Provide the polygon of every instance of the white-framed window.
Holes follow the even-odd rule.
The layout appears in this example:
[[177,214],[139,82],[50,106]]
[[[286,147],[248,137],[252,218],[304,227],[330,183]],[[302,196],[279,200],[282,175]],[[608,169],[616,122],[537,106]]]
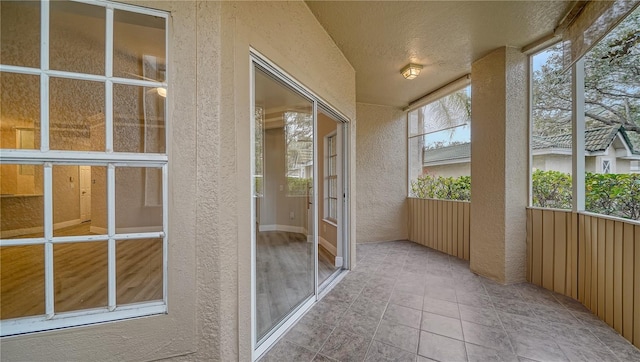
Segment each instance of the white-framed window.
[[[616,16],[621,16],[630,11],[620,22],[601,38],[596,37],[592,47],[583,47],[585,54],[570,54],[565,47],[570,41],[553,45],[531,56],[531,86],[532,95],[530,153],[532,163],[531,184],[531,206],[570,209],[579,212],[588,212],[635,220],[640,220],[636,199],[638,185],[632,162],[626,169],[626,158],[634,157],[636,149],[640,148],[640,132],[635,121],[638,117],[639,101],[632,93],[618,90],[636,89],[637,79],[633,65],[640,54],[637,47],[624,47],[640,25],[640,8],[631,6]],[[598,154],[607,150],[608,156],[606,160]],[[584,110],[579,113],[572,113],[573,109]],[[567,66],[573,68],[570,73]],[[600,30],[609,29],[601,26]]]
[[326,136],[324,141],[326,158],[325,167],[325,193],[326,197],[324,214],[326,219],[335,223],[337,219],[338,197],[338,183],[337,150],[337,133],[333,133]]
[[168,13],[110,2],[78,1],[4,2],[0,3],[1,23],[11,31],[1,33],[2,57],[0,61],[0,149],[0,212],[1,302],[0,331],[3,336],[166,313],[167,276],[168,165],[166,119]]
[[410,110],[407,114],[408,136],[408,196],[418,198],[430,198],[469,201],[471,196],[470,188],[471,154],[471,88],[468,77],[454,82],[443,91],[444,95],[438,95],[420,107]]

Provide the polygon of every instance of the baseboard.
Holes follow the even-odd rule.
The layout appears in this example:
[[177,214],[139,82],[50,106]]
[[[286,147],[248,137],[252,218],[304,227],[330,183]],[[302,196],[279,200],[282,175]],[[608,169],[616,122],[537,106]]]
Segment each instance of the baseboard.
[[296,226],[284,225],[272,224],[270,225],[260,225],[259,228],[259,232],[270,231],[274,231],[289,232],[305,234],[307,233],[307,231],[304,227]]
[[[11,238],[17,236],[28,234],[31,234],[43,232],[44,228],[41,226],[37,226],[35,227],[17,229],[2,231],[0,234],[0,238],[5,239]],[[80,224],[82,219],[76,219],[54,224],[53,229],[55,230]]]
[[336,247],[331,244],[330,242],[323,238],[324,237],[318,236],[319,244],[323,247],[333,256],[337,256],[337,251]]
[[120,228],[116,228],[116,233],[119,234],[129,234],[140,233],[157,232],[161,232],[162,228],[161,224],[160,226],[152,226],[134,227]]
[[0,238],[5,239],[12,238],[12,237],[21,235],[30,234],[41,232],[45,229],[41,226],[37,226],[39,227],[34,227],[18,229],[9,230],[5,230],[0,233]]
[[103,235],[107,235],[108,233],[107,228],[100,227],[94,226],[90,226],[90,231],[92,234]]
[[73,219],[75,220],[71,220],[63,222],[57,223],[53,225],[53,229],[56,230],[67,227],[78,225],[82,223],[81,219]]

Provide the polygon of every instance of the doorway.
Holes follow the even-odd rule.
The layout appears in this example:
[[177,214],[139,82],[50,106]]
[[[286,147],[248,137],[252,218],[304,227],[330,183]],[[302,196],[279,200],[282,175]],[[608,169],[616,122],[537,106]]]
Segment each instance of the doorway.
[[79,166],[79,177],[80,199],[80,221],[82,222],[91,221],[91,166]]
[[281,70],[257,57],[252,57],[252,155],[253,202],[252,265],[252,326],[254,357],[258,357],[290,325],[316,302],[320,291],[328,286],[347,266],[345,260],[347,252],[346,224],[342,221],[345,217],[346,193],[343,185],[346,180],[344,142],[347,125],[339,115],[326,106],[313,94],[287,77]]

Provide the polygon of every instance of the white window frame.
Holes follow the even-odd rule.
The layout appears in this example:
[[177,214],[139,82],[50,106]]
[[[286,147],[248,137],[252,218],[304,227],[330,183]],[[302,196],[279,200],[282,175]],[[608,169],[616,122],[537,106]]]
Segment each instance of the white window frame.
[[[324,137],[324,152],[325,156],[324,169],[324,193],[325,197],[324,204],[324,219],[334,224],[337,224],[338,212],[339,207],[338,202],[339,198],[337,194],[333,196],[331,195],[330,186],[331,180],[335,180],[336,186],[336,194],[338,191],[338,174],[339,170],[338,165],[338,154],[337,131],[334,131]],[[334,200],[336,206],[335,209],[335,215],[332,215],[330,206],[331,200]],[[335,174],[331,174],[331,166],[332,159],[335,166]],[[331,144],[335,144],[335,153],[331,153]]]
[[[168,64],[169,25],[167,12],[117,3],[93,0],[77,1],[105,8],[106,20],[105,43],[105,75],[100,75],[54,70],[49,69],[49,36],[50,0],[43,0],[40,4],[40,68],[35,68],[0,64],[0,72],[35,75],[40,77],[40,116],[41,134],[39,150],[2,149],[0,164],[30,164],[43,166],[44,214],[44,236],[40,238],[20,239],[0,239],[0,246],[44,245],[45,291],[45,314],[4,320],[0,320],[0,336],[6,336],[90,324],[144,316],[167,313],[168,199],[168,154],[120,153],[113,152],[113,85],[118,84],[167,89],[167,82],[121,78],[113,76],[113,45],[114,11],[119,10],[165,18],[165,58]],[[105,87],[105,152],[69,151],[49,150],[49,81],[51,77],[101,82]],[[103,166],[107,168],[107,234],[99,235],[53,237],[53,175],[52,168],[56,165],[75,165]],[[108,246],[108,303],[107,307],[56,313],[54,306],[54,275],[53,252],[54,244],[61,243],[87,242],[106,241]],[[162,192],[163,198],[162,231],[148,232],[117,233],[115,222],[115,183],[116,169],[125,167],[160,168],[162,172]],[[116,304],[116,240],[162,239],[163,247],[163,295],[161,300],[121,305]],[[165,106],[165,145],[169,132],[169,124]],[[167,71],[165,80],[169,78]]]
[[606,159],[603,159],[602,162],[602,173],[604,174],[608,174],[612,173],[612,167],[611,169],[612,164],[610,160]]

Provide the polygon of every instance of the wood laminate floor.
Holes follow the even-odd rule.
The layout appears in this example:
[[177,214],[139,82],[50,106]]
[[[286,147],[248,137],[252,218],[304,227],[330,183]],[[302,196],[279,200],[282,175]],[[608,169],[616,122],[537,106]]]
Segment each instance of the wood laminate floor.
[[[307,236],[303,234],[277,231],[258,232],[257,242],[256,285],[257,325],[258,335],[262,336],[287,315],[294,308],[314,293],[314,274],[313,243],[307,241]],[[318,269],[318,276],[320,281],[327,279],[337,269],[325,258],[319,258]]]
[[[273,231],[259,233],[257,247],[257,287],[258,329],[261,336],[314,292],[313,246],[303,234]],[[54,307],[55,313],[108,306],[108,241],[54,244],[53,256],[54,264]],[[45,314],[45,292],[44,245],[23,246],[7,246],[0,248],[0,319],[6,319]],[[162,299],[162,239],[140,239],[116,241],[116,303],[120,305],[137,302]],[[318,266],[318,275],[321,283],[337,270],[330,261],[332,257],[321,251]],[[86,223],[55,231],[55,236],[91,235],[90,224]]]
[[[100,307],[106,307],[108,302],[108,278],[107,274],[108,260],[107,240],[94,242],[54,244],[53,252],[54,268],[54,309],[56,313],[68,311]],[[0,248],[0,318],[4,319],[45,314],[45,300],[44,245],[29,245],[27,246],[7,246]],[[162,239],[137,239],[116,241],[116,303],[119,305],[145,301],[162,299]],[[55,236],[90,235],[89,224],[87,223],[56,230]]]

